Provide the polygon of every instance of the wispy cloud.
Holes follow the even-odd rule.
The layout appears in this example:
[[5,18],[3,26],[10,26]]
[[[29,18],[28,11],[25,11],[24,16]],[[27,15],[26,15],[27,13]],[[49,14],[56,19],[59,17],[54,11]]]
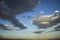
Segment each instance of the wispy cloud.
[[0,28],[3,30],[20,30],[20,28],[19,27],[15,27],[11,25],[7,26],[9,25],[6,25],[0,24]]

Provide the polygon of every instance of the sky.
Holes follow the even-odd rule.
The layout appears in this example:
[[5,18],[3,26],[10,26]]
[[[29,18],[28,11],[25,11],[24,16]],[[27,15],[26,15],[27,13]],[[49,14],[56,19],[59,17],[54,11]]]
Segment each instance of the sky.
[[[57,0],[41,0],[41,4],[40,4],[35,7],[33,12],[26,12],[26,14],[23,14],[16,17],[21,18],[22,22],[24,22],[29,28],[30,29],[34,29],[34,27],[36,30],[36,27],[33,26],[35,25],[31,24],[32,19],[23,18],[23,16],[31,16],[31,17],[35,16],[39,16],[39,11],[44,11],[43,15],[50,14],[54,13],[55,10],[60,10],[59,6],[59,2],[55,1]],[[48,1],[48,3],[46,2]],[[54,2],[54,3],[53,4],[53,2]],[[27,21],[27,22],[26,23],[26,21]]]
[[[39,1],[39,4],[36,5],[35,8],[33,9],[33,11],[30,11],[30,12],[28,11],[23,13],[16,16],[17,19],[20,21],[21,20],[23,24],[27,26],[27,29],[24,29],[24,30],[12,30],[11,32],[10,30],[2,30],[0,29],[0,35],[3,35],[4,36],[7,35],[7,38],[9,36],[11,37],[13,35],[21,38],[22,35],[22,38],[26,36],[26,37],[29,37],[29,36],[32,37],[33,36],[34,39],[34,36],[35,36],[35,38],[38,37],[38,35],[43,35],[43,34],[38,34],[38,35],[34,33],[30,32],[30,30],[42,30],[41,28],[40,29],[37,28],[37,26],[32,24],[32,17],[37,17],[37,16],[40,16],[40,14],[39,13],[40,11],[43,11],[43,14],[41,14],[41,15],[49,15],[49,14],[53,14],[55,10],[59,10],[60,11],[60,0],[41,0]],[[6,25],[11,25],[11,23],[8,21],[0,19],[0,23],[6,24]],[[56,35],[60,33],[60,31],[57,32],[53,32],[53,33],[51,31],[50,35],[55,33]],[[29,18],[27,18],[28,16],[31,16]],[[46,34],[45,35],[49,35],[49,33]],[[23,17],[23,16],[26,16],[26,17]],[[45,30],[48,30],[49,28]],[[53,30],[52,28],[50,30]],[[19,35],[21,35],[19,36]],[[18,35],[17,35],[18,34]],[[11,35],[11,36],[10,35]],[[25,36],[24,35],[25,35]],[[27,36],[26,35],[27,35]],[[36,35],[37,35],[37,36]],[[54,36],[54,35],[53,36]]]

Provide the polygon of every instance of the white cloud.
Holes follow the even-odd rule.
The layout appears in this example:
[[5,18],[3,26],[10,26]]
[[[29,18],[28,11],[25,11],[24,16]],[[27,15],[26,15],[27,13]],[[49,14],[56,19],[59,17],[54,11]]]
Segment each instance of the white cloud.
[[57,10],[55,11],[53,12],[56,13],[60,12],[59,10]]

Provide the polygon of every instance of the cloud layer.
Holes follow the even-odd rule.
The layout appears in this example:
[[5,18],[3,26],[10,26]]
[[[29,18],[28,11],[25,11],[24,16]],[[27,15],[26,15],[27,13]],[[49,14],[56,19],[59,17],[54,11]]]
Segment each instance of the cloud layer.
[[60,31],[60,23],[57,23],[57,24],[51,27],[41,30],[42,29],[38,30],[31,30],[30,32],[38,34],[50,33],[53,32]]
[[36,27],[38,28],[45,28],[52,27],[58,23],[60,23],[60,14],[56,15],[58,14],[50,14],[52,15],[47,15],[39,17],[33,18],[33,24],[38,26]]
[[17,14],[22,14],[24,12],[28,11],[32,11],[32,10],[37,4],[39,0],[0,0],[0,17],[1,19],[10,21],[14,26],[17,26],[21,28],[22,29],[28,28],[26,27],[22,24],[22,23],[18,21],[15,17]]

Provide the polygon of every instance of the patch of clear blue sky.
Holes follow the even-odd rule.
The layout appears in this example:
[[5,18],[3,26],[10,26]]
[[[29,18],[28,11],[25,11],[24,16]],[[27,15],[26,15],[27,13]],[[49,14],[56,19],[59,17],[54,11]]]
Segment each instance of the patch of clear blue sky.
[[[16,18],[21,19],[22,22],[27,25],[28,29],[27,27],[27,30],[38,30],[36,26],[31,23],[32,19],[23,18],[23,16],[32,16],[30,17],[34,16],[38,16],[39,15],[38,12],[40,11],[44,11],[43,15],[50,14],[51,14],[56,10],[60,10],[60,1],[56,0],[41,0],[40,2],[42,3],[38,5],[33,9],[35,11],[27,12],[24,13],[16,16],[18,17]],[[12,24],[10,22],[6,21],[0,20],[0,23],[8,24]]]

